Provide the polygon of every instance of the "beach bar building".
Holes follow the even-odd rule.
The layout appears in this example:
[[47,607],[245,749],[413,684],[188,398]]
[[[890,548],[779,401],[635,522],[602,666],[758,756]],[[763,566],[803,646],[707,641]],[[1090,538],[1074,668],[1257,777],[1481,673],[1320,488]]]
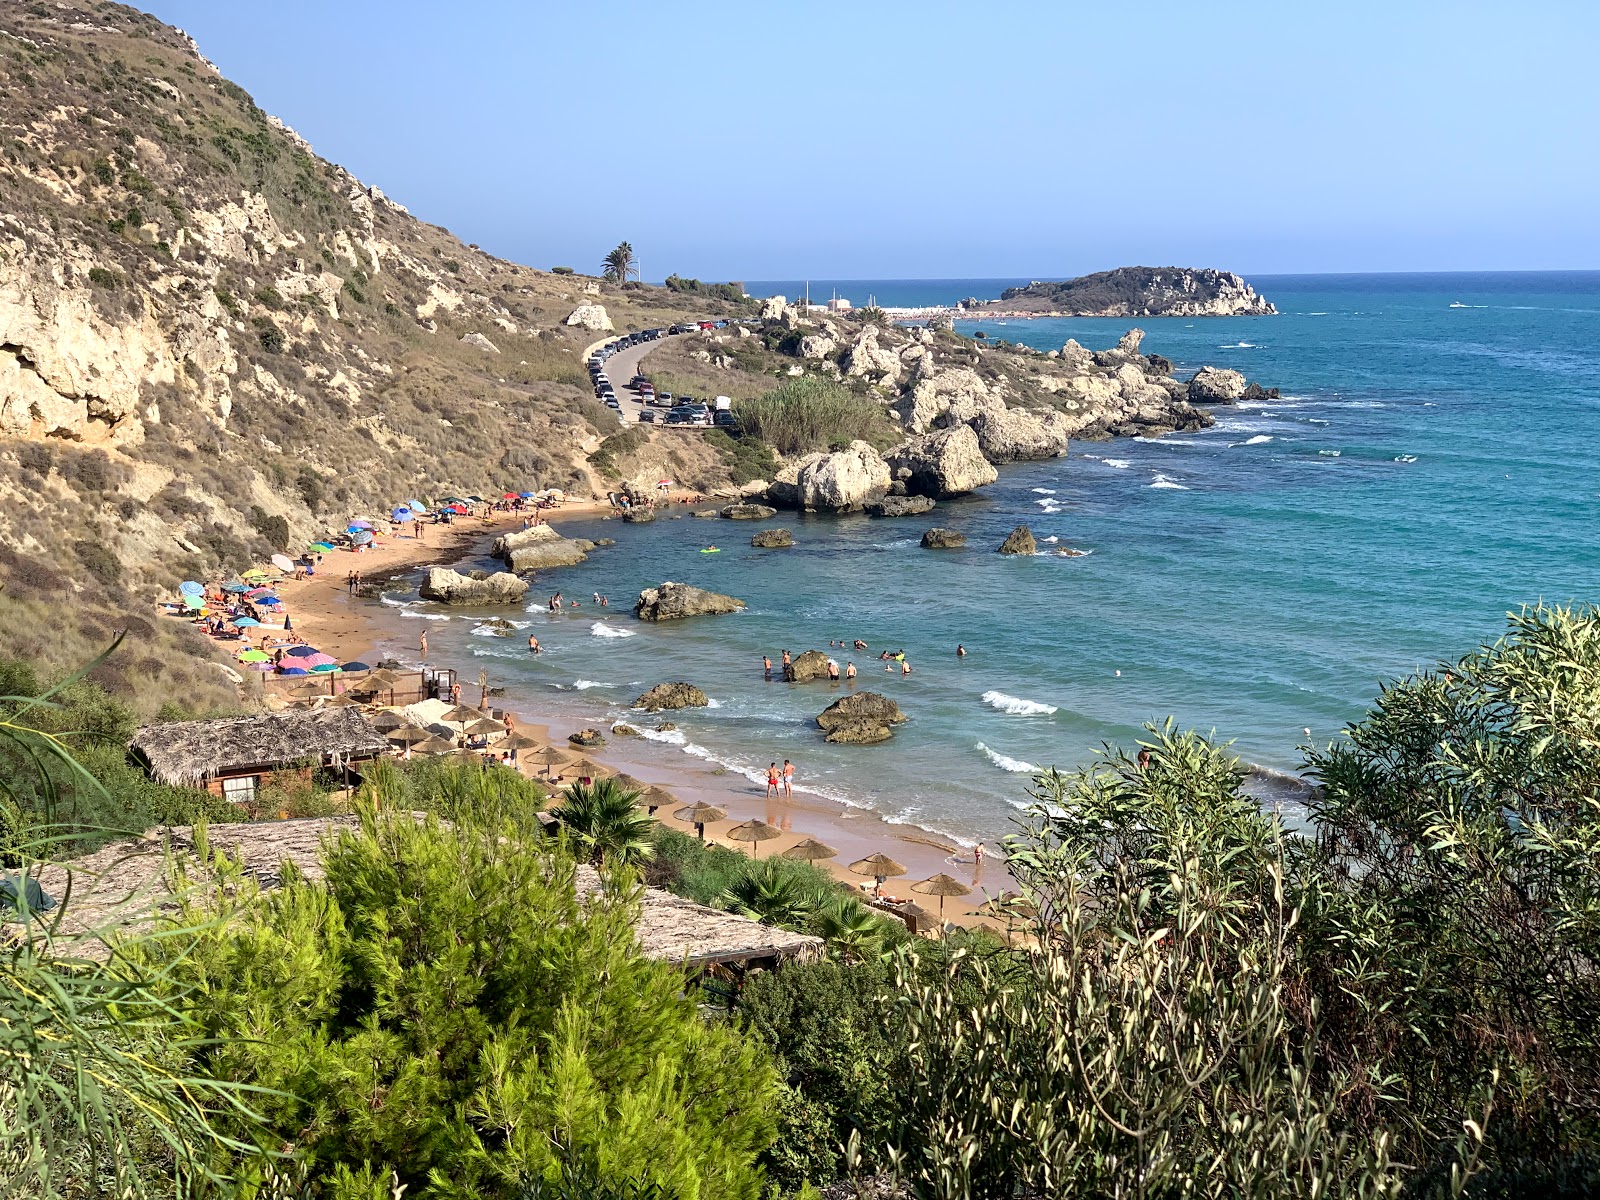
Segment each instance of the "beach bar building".
[[174,786],[200,787],[237,804],[253,802],[261,788],[276,777],[297,776],[308,779],[318,767],[343,775],[347,782],[358,782],[359,764],[384,754],[388,744],[362,711],[352,706],[311,711],[296,710],[231,718],[163,723],[139,729],[128,747],[131,754],[155,780]]

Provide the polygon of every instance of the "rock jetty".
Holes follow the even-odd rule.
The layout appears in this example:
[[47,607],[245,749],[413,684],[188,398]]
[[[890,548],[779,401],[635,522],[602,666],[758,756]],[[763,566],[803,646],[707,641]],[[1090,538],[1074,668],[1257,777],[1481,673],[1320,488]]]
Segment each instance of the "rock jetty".
[[746,607],[745,601],[685,584],[668,581],[657,587],[642,590],[634,610],[635,616],[642,620],[665,621],[704,615],[717,615],[738,612]]

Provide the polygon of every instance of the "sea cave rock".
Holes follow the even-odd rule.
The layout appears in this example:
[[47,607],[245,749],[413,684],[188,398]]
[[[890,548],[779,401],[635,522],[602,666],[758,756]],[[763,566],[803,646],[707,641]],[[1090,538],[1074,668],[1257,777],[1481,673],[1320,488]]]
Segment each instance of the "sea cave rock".
[[703,615],[716,615],[737,612],[747,607],[745,601],[685,584],[668,581],[657,587],[642,590],[635,608],[635,615],[642,620],[659,621],[671,620]]

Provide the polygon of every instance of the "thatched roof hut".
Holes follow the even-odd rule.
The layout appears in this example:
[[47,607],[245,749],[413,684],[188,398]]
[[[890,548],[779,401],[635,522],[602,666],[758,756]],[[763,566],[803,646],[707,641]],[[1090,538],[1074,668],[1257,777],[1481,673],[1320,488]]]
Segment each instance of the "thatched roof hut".
[[352,707],[311,711],[300,710],[212,720],[176,722],[147,726],[137,731],[128,748],[158,781],[175,786],[201,786],[215,778],[279,769],[301,762],[341,763],[375,757],[385,751],[388,745],[363,712]]
[[[195,830],[189,826],[151,830],[142,837],[112,844],[71,863],[71,897],[62,933],[126,931],[146,926],[154,912],[171,904],[169,860],[191,858],[195,845]],[[733,914],[711,909],[651,887],[643,890],[636,932],[641,951],[651,958],[697,968],[716,966],[774,966],[780,961],[821,957],[823,939],[766,926]],[[212,825],[205,832],[212,851],[224,851],[265,888],[280,884],[284,863],[292,863],[308,880],[323,878],[322,849],[327,838],[360,825],[356,816]],[[66,896],[69,880],[67,865],[46,867],[39,882],[52,896]],[[594,868],[579,866],[575,883],[581,897],[595,893],[602,884]],[[79,953],[96,954],[97,944],[79,944]]]

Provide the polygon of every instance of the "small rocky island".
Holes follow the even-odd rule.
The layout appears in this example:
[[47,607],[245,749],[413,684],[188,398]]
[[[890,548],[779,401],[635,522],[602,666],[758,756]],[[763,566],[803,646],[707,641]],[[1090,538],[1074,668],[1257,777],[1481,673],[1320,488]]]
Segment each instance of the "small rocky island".
[[1276,314],[1276,307],[1235,273],[1209,269],[1125,267],[1059,282],[1033,282],[1023,287],[1006,288],[996,302],[965,302],[962,307],[971,315],[1032,317],[1229,316]]

